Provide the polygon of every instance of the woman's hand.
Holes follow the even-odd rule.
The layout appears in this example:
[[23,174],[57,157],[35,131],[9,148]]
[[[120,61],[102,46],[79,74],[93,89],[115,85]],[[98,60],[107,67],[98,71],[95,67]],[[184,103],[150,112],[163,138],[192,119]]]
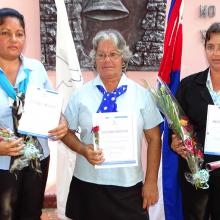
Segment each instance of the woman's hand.
[[94,147],[91,143],[90,145],[86,145],[86,146],[84,150],[83,156],[87,159],[89,163],[93,165],[97,165],[103,163],[104,161],[103,153],[101,149],[95,151],[94,148]]
[[12,141],[1,141],[0,144],[0,155],[3,156],[18,156],[23,154],[22,151],[22,150],[24,146],[24,144],[22,144],[23,138],[19,138],[19,139]]
[[177,135],[173,134],[172,136],[172,140],[171,147],[173,150],[174,151],[178,154],[185,159],[187,158],[187,151],[181,139],[179,139]]
[[159,197],[158,188],[157,183],[152,182],[148,182],[146,181],[143,186],[142,189],[143,205],[143,209],[148,209],[149,207],[149,206],[153,205],[158,201]]
[[58,140],[62,138],[67,134],[68,128],[68,124],[66,120],[62,115],[59,123],[59,124],[57,128],[53,129],[48,132],[51,139],[54,140]]
[[101,149],[97,150],[94,150],[94,146],[91,144],[87,144],[82,143],[76,135],[74,130],[68,130],[67,134],[62,138],[63,143],[69,147],[71,149],[77,153],[85,157],[89,163],[93,165],[97,165],[103,163],[104,161],[103,153]]

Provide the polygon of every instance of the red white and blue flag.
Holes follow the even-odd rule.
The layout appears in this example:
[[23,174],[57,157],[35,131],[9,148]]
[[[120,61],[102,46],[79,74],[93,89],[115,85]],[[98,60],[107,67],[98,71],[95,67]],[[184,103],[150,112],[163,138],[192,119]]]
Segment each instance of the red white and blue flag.
[[[159,74],[163,81],[167,83],[173,94],[175,94],[177,89],[180,82],[181,61],[182,51],[182,24],[183,4],[183,0],[172,0],[168,16],[167,26],[165,35],[164,46],[164,53],[159,70],[158,76]],[[162,180],[163,194],[164,210],[165,220],[183,220],[182,207],[181,193],[180,188],[178,177],[178,157],[171,149],[168,141],[169,135],[168,133],[169,131],[167,123],[165,122],[162,129],[163,131],[163,137],[162,160]]]

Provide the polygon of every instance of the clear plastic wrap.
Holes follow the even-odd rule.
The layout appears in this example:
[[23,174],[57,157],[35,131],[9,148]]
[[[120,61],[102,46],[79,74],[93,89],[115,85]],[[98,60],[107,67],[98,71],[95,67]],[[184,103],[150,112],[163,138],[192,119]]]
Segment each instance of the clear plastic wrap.
[[188,182],[192,183],[196,188],[200,188],[205,189],[209,187],[208,183],[209,177],[209,172],[207,169],[203,169],[203,157],[204,159],[203,153],[198,144],[196,140],[194,131],[193,127],[190,123],[188,118],[171,92],[168,86],[163,82],[161,78],[158,77],[158,85],[156,89],[152,88],[149,89],[158,107],[165,117],[167,121],[170,128],[182,141],[185,147],[186,151],[186,158],[187,162],[190,172],[185,172],[185,176]]
[[[34,170],[38,173],[41,173],[40,162],[40,160],[43,156],[42,151],[40,147],[38,147],[38,142],[34,138],[27,136],[26,136],[22,142],[21,144],[25,145],[24,146],[24,148],[22,150],[22,155],[14,157],[12,157],[12,159],[13,163],[11,163],[10,170],[11,173],[15,173],[18,171],[23,169],[23,168],[28,166],[31,165],[33,169]],[[10,142],[15,140],[18,139],[10,129],[4,128],[0,128],[0,141],[3,142]]]

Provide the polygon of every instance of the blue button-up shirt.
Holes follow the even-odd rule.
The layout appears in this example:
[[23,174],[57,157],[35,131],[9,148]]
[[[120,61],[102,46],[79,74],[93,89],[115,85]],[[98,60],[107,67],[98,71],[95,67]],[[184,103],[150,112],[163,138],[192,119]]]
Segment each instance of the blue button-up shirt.
[[[118,112],[132,112],[136,114],[137,122],[138,153],[138,166],[134,167],[128,167],[108,169],[96,169],[81,155],[77,154],[74,172],[74,176],[84,181],[99,184],[125,186],[131,186],[143,180],[143,173],[141,159],[141,151],[143,132],[144,129],[150,129],[160,124],[163,120],[157,108],[150,95],[149,91],[145,89],[125,76],[123,74],[118,86],[127,85],[127,91],[116,99],[117,107]],[[102,93],[97,89],[96,85],[100,85],[104,86],[99,76],[98,75],[95,79],[89,82],[76,91],[71,97],[65,113],[70,129],[76,130],[79,126],[81,130],[80,137],[82,142],[86,144],[93,144],[93,138],[91,130],[92,128],[92,114],[97,112],[102,99]]]
[[[25,79],[26,75],[24,70],[27,69],[31,72],[30,73],[29,85],[35,86],[39,88],[52,89],[52,88],[49,81],[47,73],[44,67],[39,61],[22,56],[21,55],[22,64],[20,68],[16,78],[16,82],[14,86],[14,88],[18,88],[19,83]],[[0,85],[0,127],[5,127],[13,131],[13,126],[12,111],[10,102],[11,103],[10,99]],[[7,170],[9,169],[10,161],[11,156],[0,156],[0,169]],[[43,147],[44,157],[46,157],[49,155],[49,151],[48,144],[46,139],[39,138],[39,141]],[[0,71],[3,72],[3,71],[0,67]]]

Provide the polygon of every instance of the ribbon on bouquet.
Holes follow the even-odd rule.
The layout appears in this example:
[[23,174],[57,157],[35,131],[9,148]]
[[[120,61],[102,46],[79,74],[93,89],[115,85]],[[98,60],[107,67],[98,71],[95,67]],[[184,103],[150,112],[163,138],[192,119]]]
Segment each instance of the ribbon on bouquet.
[[206,169],[210,171],[212,171],[216,169],[220,168],[220,160],[218,161],[211,162],[206,164]]

